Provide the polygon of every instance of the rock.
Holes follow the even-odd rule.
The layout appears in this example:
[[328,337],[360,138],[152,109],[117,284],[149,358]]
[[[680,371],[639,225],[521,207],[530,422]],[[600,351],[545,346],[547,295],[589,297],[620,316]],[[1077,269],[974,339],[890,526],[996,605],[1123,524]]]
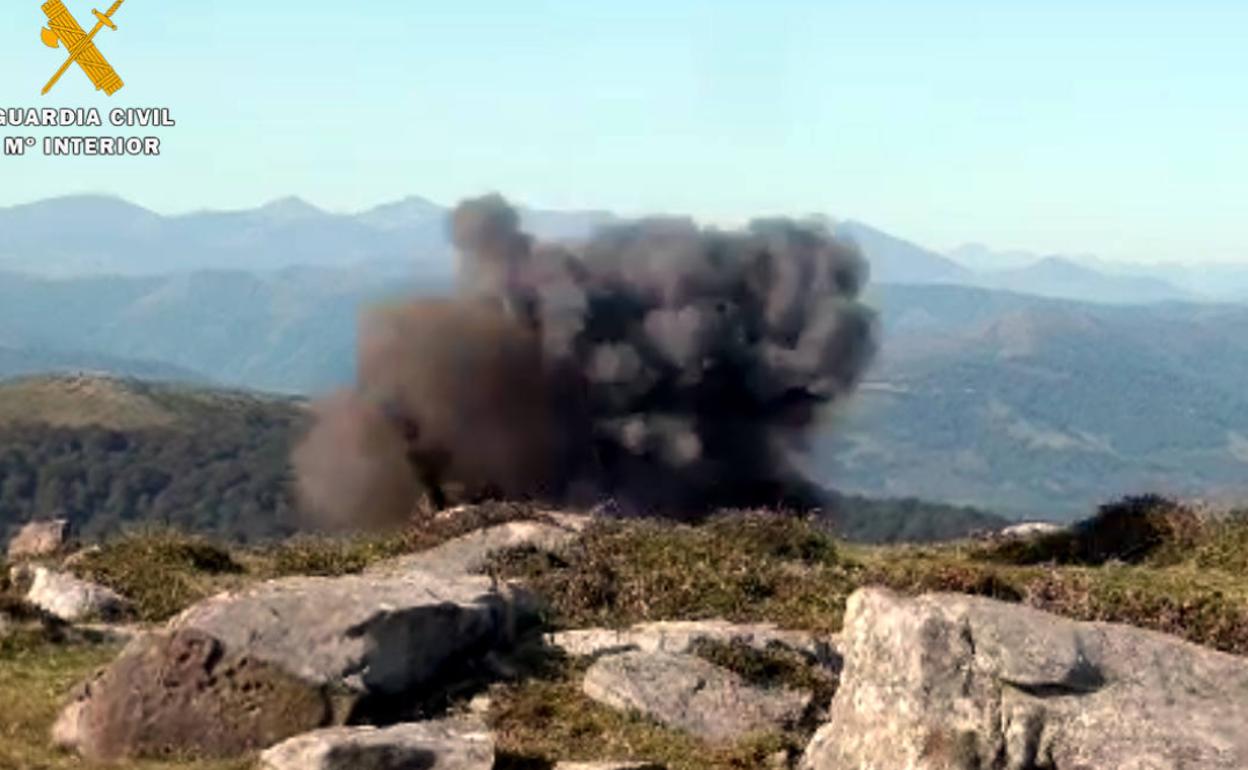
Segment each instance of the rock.
[[445,674],[444,667],[469,657],[478,658],[493,649],[510,645],[536,609],[535,601],[521,591],[480,576],[441,577],[416,571],[400,576],[297,577],[271,581],[242,592],[225,594],[200,602],[171,621],[170,628],[196,629],[222,641],[226,648],[278,666],[308,682],[371,695],[401,695]]
[[189,753],[215,757],[234,756],[269,746],[292,735],[330,723],[333,705],[323,688],[317,688],[248,655],[227,652],[218,640],[191,629],[148,635],[137,638],[110,667],[80,687],[53,727],[52,740],[58,746],[75,749],[88,759],[108,761],[134,757]]
[[1024,522],[1009,526],[995,533],[996,539],[1015,540],[1026,540],[1067,531],[1065,526],[1049,522]]
[[467,713],[483,718],[489,715],[493,708],[494,702],[493,698],[488,693],[479,693],[472,697],[467,705]]
[[120,620],[131,614],[131,605],[126,599],[110,589],[80,579],[68,574],[53,571],[41,566],[35,566],[31,572],[32,580],[26,596],[27,601],[52,615],[70,623],[90,619],[110,621]]
[[45,521],[33,521],[22,527],[9,543],[7,553],[10,560],[41,558],[55,554],[64,546],[68,529],[68,519],[56,519]]
[[10,590],[23,592],[28,591],[34,576],[34,565],[27,563],[19,563],[9,567],[9,578]]
[[491,556],[506,549],[527,546],[553,552],[560,550],[577,537],[579,531],[574,524],[556,524],[527,520],[511,522],[479,530],[447,542],[428,550],[383,561],[369,567],[365,574],[398,575],[414,571],[450,576],[477,573],[485,569]]
[[80,637],[88,643],[97,644],[109,644],[122,645],[129,644],[148,631],[143,625],[128,623],[113,624],[107,623],[80,623],[73,627]]
[[325,729],[292,738],[263,752],[260,759],[261,770],[490,770],[494,764],[493,739],[484,727],[448,721],[403,724],[381,729],[369,727],[344,727]]
[[86,561],[92,557],[102,553],[102,548],[97,545],[91,545],[74,552],[66,556],[61,563],[61,569],[67,571],[72,571],[73,568]]
[[1025,607],[975,597],[936,594],[909,600],[880,589],[863,589],[849,599],[844,632],[845,665],[840,688],[832,702],[829,723],[818,731],[801,762],[804,770],[937,770],[979,767],[1064,770],[1153,770],[1189,768],[1229,770],[1248,766],[1248,660],[1204,648],[1161,634],[1121,625],[1076,622]]
[[707,641],[725,644],[740,643],[760,651],[775,646],[798,653],[817,663],[839,668],[840,658],[834,638],[818,636],[809,632],[780,630],[772,624],[735,624],[722,620],[701,621],[663,621],[639,624],[623,630],[597,628],[559,632],[547,635],[547,644],[572,656],[592,657],[632,650],[647,652],[688,653],[699,642]]
[[766,690],[749,685],[738,676],[695,656],[656,652],[629,652],[602,658],[589,667],[583,682],[583,691],[590,698],[617,709],[638,711],[666,725],[684,730],[711,742],[732,743],[752,733],[769,731],[799,720],[811,700],[810,694],[783,689]]

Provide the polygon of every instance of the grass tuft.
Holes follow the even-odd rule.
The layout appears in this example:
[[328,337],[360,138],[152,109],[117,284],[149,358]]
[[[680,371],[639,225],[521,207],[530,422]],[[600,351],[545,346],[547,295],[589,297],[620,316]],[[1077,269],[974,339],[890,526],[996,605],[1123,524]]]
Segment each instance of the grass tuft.
[[752,512],[738,512],[720,515],[699,526],[649,520],[600,521],[593,524],[566,555],[554,556],[529,549],[517,549],[496,555],[490,570],[501,577],[522,579],[547,600],[552,612],[551,622],[562,627],[598,626],[623,627],[643,621],[718,618],[741,621],[768,620],[783,626],[832,631],[839,626],[845,599],[855,583],[831,538],[803,519]]
[[1018,565],[1049,563],[1068,565],[1098,566],[1114,561],[1134,564],[1178,559],[1200,539],[1204,525],[1198,515],[1189,508],[1155,494],[1126,498],[1101,506],[1096,515],[1065,530],[1034,538],[1009,541],[985,548],[978,556],[986,560]]
[[103,545],[97,550],[85,552],[72,562],[71,571],[80,577],[111,588],[133,602],[138,618],[145,621],[163,621],[191,604],[238,582],[244,568],[227,550],[206,540],[169,531],[154,531],[124,536]]

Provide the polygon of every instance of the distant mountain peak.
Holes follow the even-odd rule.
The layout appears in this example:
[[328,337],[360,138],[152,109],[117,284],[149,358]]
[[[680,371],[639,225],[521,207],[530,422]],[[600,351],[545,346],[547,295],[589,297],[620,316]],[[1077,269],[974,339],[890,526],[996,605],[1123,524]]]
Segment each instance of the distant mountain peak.
[[16,214],[50,211],[62,212],[67,211],[116,212],[121,211],[142,216],[157,217],[155,213],[139,205],[128,201],[118,196],[95,193],[83,193],[55,197],[29,203],[15,205],[8,207],[0,207],[0,211]]
[[273,219],[294,220],[323,216],[326,212],[303,199],[296,196],[287,196],[269,202],[257,209],[257,213]]
[[916,283],[945,283],[970,282],[971,271],[949,258],[911,242],[888,234],[874,227],[849,218],[837,224],[833,231],[836,236],[856,243],[870,263],[872,281],[881,282]]
[[432,219],[441,220],[447,209],[423,197],[412,195],[397,201],[376,206],[356,215],[357,220],[372,227],[388,230],[393,230],[425,224]]

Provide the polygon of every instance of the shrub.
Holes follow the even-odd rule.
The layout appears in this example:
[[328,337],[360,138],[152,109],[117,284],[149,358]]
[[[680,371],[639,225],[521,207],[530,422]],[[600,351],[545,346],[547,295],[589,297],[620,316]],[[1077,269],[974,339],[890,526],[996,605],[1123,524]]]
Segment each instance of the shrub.
[[1126,498],[1101,506],[1096,515],[1065,530],[1030,539],[1010,541],[990,546],[979,553],[979,557],[992,561],[1020,565],[1047,563],[1096,566],[1112,561],[1141,563],[1162,553],[1179,554],[1192,547],[1200,538],[1202,527],[1201,519],[1189,508],[1157,495],[1144,495]]
[[70,567],[77,576],[108,586],[133,602],[140,619],[147,621],[165,620],[195,602],[220,590],[226,582],[222,579],[241,574],[244,570],[228,551],[203,539],[166,531],[155,531],[125,536],[103,545],[97,550],[85,552]]
[[294,575],[325,576],[336,576],[359,573],[371,564],[398,552],[395,547],[382,540],[358,539],[337,539],[325,537],[301,536],[284,542],[264,552],[268,562],[266,576],[276,577]]

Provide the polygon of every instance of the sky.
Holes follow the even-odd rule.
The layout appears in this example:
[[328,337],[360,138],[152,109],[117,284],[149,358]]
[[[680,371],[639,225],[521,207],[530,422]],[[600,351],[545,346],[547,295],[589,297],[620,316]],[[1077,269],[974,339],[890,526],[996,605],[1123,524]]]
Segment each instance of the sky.
[[[1125,261],[1248,262],[1248,86],[1248,3],[1242,0],[993,2],[757,0],[587,2],[371,0],[367,3],[224,0],[185,2],[127,0],[114,18],[120,29],[99,32],[99,48],[127,83],[112,99],[96,91],[76,66],[47,98],[38,92],[66,55],[40,44],[41,0],[5,0],[0,9],[0,107],[169,107],[178,126],[163,131],[160,158],[0,157],[0,206],[83,192],[115,194],[163,213],[250,207],[293,194],[332,211],[354,211],[415,194],[446,204],[491,190],[539,207],[609,209],[628,216],[670,211],[725,225],[762,215],[819,213],[863,221],[926,245],[946,249],[965,242]],[[0,129],[0,135],[134,134],[109,128],[78,131]],[[65,0],[86,27],[93,3]]]

